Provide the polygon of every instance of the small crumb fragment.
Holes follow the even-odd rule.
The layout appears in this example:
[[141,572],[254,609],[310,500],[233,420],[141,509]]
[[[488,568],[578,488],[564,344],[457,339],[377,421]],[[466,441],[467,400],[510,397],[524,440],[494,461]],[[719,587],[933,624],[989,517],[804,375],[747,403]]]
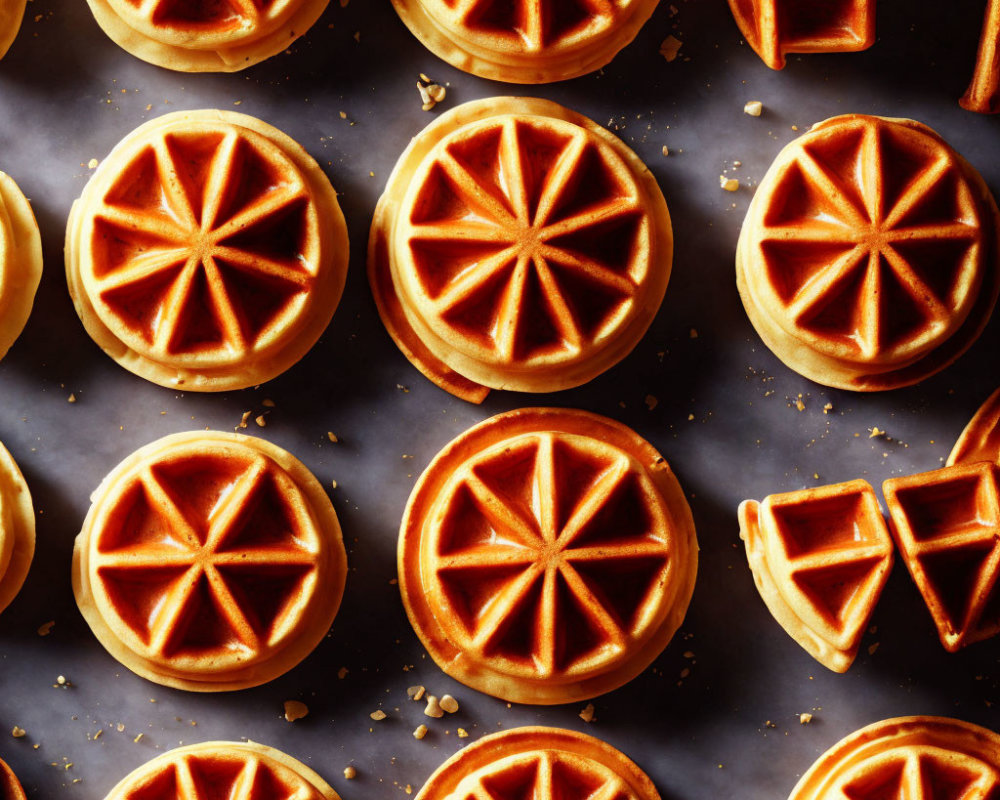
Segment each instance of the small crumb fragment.
[[295,700],[289,700],[284,702],[284,717],[287,722],[293,722],[307,716],[309,712],[307,705],[302,702]]
[[579,713],[578,717],[589,724],[595,720],[595,707],[592,703],[588,703]]
[[673,35],[669,35],[660,43],[659,52],[668,63],[675,60],[682,46],[682,42]]
[[744,107],[744,113],[750,116],[757,117],[761,116],[763,109],[762,101],[752,100],[746,103]]
[[370,713],[370,718],[375,721],[381,721],[387,718],[388,715],[382,710],[380,709]]
[[133,740],[134,743],[138,743],[144,738],[144,734],[143,733],[139,733]]
[[728,178],[724,175],[720,175],[720,187],[724,190],[730,192],[735,192],[740,188],[739,180],[735,178]]
[[446,95],[446,88],[429,80],[425,75],[421,74],[420,79],[415,83],[422,102],[422,110],[429,111],[433,109],[436,105],[444,100]]
[[72,393],[68,396],[67,401],[69,403],[76,403],[77,399],[74,393]]
[[874,655],[878,648],[880,643],[879,642],[875,642],[867,648],[868,655]]
[[663,145],[661,151],[663,156],[669,156],[670,151],[667,145]]
[[338,487],[338,483],[336,479],[332,479],[331,481],[331,485],[333,489],[337,489]]
[[276,403],[272,399],[266,398],[262,402],[262,406],[268,408],[272,408],[276,407]]
[[464,739],[469,737],[469,734],[466,729],[459,727],[457,731],[458,738]]
[[255,423],[260,427],[266,427],[266,419],[264,414],[260,414],[255,419]]
[[823,410],[822,408],[824,414],[830,414],[828,413],[834,409],[833,404],[829,402],[828,402],[823,406]]
[[22,738],[26,736],[26,730],[16,725],[12,728],[12,736],[15,738]]
[[97,168],[99,162],[97,158],[91,158],[87,164],[88,168],[92,170]]
[[422,740],[427,735],[428,729],[425,724],[420,724],[413,732],[413,737],[418,740]]
[[357,769],[353,766],[348,766],[343,769],[344,778],[348,780],[354,779],[357,775]]
[[67,685],[67,679],[62,675],[58,675],[55,683],[59,686],[63,686]]
[[[337,675],[338,679],[342,680],[346,677],[349,672],[348,668],[342,666],[338,671]],[[336,488],[336,485],[333,487]]]
[[647,407],[650,411],[654,410],[657,406],[659,401],[657,397],[651,394],[647,394],[644,401]]
[[459,709],[459,704],[455,698],[449,694],[444,694],[439,702],[441,709],[448,713],[456,713]]
[[805,405],[801,397],[797,397],[794,404],[798,411],[802,411],[805,410]]
[[337,436],[333,432],[329,431],[327,433],[328,440],[332,443],[337,443],[339,440]]
[[50,620],[40,626],[37,630],[37,634],[40,636],[48,636],[55,624],[55,620]]
[[239,424],[238,423],[238,428],[242,429],[246,429],[248,426],[248,421],[252,415],[252,409],[247,411],[243,412],[241,420]]
[[693,339],[697,339],[699,335],[697,329],[693,328],[691,328],[689,332],[689,338]]
[[810,723],[813,719],[813,714],[806,712],[804,712],[799,715],[800,724],[805,725]]
[[887,432],[875,426],[869,429],[869,438],[872,439],[872,438],[885,437]]
[[766,728],[773,729],[777,728],[777,724],[770,720],[766,720],[765,725]]
[[425,696],[425,687],[421,685],[415,685],[417,686],[412,686],[407,689],[407,696],[414,700],[419,701]]
[[438,698],[433,695],[427,695],[427,705],[423,712],[426,716],[434,718],[440,718],[444,716],[444,712],[440,706]]

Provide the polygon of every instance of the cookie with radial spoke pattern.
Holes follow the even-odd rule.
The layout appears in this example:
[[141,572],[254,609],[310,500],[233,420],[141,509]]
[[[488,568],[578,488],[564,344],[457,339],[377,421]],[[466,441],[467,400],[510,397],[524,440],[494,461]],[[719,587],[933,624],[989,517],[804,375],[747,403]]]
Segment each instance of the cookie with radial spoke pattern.
[[74,549],[73,584],[78,606],[98,639],[113,656],[140,676],[164,685],[195,691],[224,691],[260,685],[291,669],[310,653],[327,632],[337,612],[344,589],[346,556],[337,516],[324,490],[303,464],[281,448],[253,437],[215,432],[193,432],[168,436],[134,452],[107,476],[92,496],[92,505]]
[[977,411],[960,436],[949,456],[947,465],[966,464],[982,461],[990,461],[1000,465],[1000,389],[996,389]]
[[21,472],[13,458],[4,446],[0,443],[0,613],[10,604],[21,588],[28,573],[35,549],[35,512],[29,491]]
[[17,777],[8,765],[0,758],[0,800],[26,800],[26,796],[22,787]]
[[339,795],[314,771],[290,756],[274,748],[251,742],[214,741],[176,748],[142,765],[124,778],[110,791],[105,800],[256,800],[340,800]]
[[348,260],[347,229],[332,186],[316,162],[290,137],[252,117],[226,111],[175,112],[148,122],[128,135],[99,166],[71,211],[67,229],[66,266],[70,293],[87,332],[121,366],[160,385],[197,391],[223,391],[257,385],[290,368],[312,347],[331,319],[344,287]]
[[885,800],[898,798],[908,800],[990,800],[1000,795],[1000,737],[993,731],[955,719],[926,716],[913,716],[890,719],[875,723],[850,734],[823,754],[803,776],[791,793],[788,800]]
[[401,527],[398,555],[400,589],[412,625],[439,666],[451,676],[479,690],[510,701],[543,704],[572,702],[607,692],[634,678],[663,650],[682,621],[692,593],[697,566],[697,546],[692,518],[679,483],[662,457],[643,439],[620,423],[582,411],[541,408],[505,412],[471,428],[444,448],[425,470],[411,494]]
[[1000,465],[983,461],[887,480],[883,485],[893,533],[909,570],[931,613],[941,641],[947,650],[954,652],[965,646],[1000,634]]
[[860,51],[869,48],[875,41],[875,0],[759,0],[729,0],[730,7],[739,28],[748,43],[769,68],[783,69],[787,53],[819,53]]
[[461,398],[480,403],[490,388],[545,392],[578,386],[613,366],[630,352],[648,328],[659,307],[670,275],[673,241],[667,206],[652,174],[622,142],[586,118],[550,102],[524,98],[495,98],[470,102],[442,116],[418,135],[399,159],[376,210],[369,242],[369,277],[382,320],[404,354],[435,383]]
[[422,43],[436,55],[459,69],[493,80],[524,84],[546,83],[574,78],[599,69],[611,61],[620,50],[631,42],[656,7],[656,0],[393,0],[393,5],[403,21]]
[[486,736],[452,756],[434,772],[416,796],[416,800],[557,800],[561,798],[586,798],[590,800],[660,800],[659,794],[648,776],[624,754],[599,739],[573,731],[544,727],[522,727]]
[[736,255],[737,283],[748,316],[767,346],[790,368],[821,384],[858,391],[876,391],[912,385],[948,366],[978,338],[994,307],[1000,285],[997,205],[979,174],[930,128],[917,122],[847,114],[825,120],[785,147],[763,178],[744,221]]
[[140,59],[164,68],[187,72],[234,72],[260,62],[287,49],[314,24],[328,5],[329,0],[142,0],[88,0],[93,15],[104,32],[119,46]]
[[6,0],[0,7],[0,59],[4,56],[14,41],[20,29],[26,5],[26,0]]
[[41,279],[43,263],[40,232],[29,202],[12,178],[0,171],[0,360],[5,356],[26,325],[33,306],[35,294]]
[[739,507],[740,532],[757,587],[773,617],[812,657],[834,672],[846,672],[853,662],[868,623],[892,567],[893,545],[872,487],[862,479],[845,483],[772,495],[759,502],[747,499]]

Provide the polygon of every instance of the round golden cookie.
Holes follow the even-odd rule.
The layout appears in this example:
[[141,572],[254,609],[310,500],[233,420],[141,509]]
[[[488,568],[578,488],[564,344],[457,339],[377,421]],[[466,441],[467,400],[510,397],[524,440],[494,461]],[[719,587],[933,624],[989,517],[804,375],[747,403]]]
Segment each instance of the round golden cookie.
[[656,7],[656,0],[569,0],[563,3],[550,0],[393,0],[396,11],[413,34],[436,55],[459,69],[488,79],[521,84],[540,84],[569,79],[595,71],[609,63],[619,51],[631,42]]
[[16,463],[5,447],[0,443],[0,613],[10,604],[22,586],[29,570],[35,547],[35,522],[33,505],[27,485]]
[[160,67],[183,72],[235,72],[256,64],[287,49],[295,40],[307,32],[327,7],[329,0],[215,0],[209,2],[168,0],[88,0],[92,12],[99,25],[114,42],[134,56]]
[[301,462],[279,447],[257,438],[229,433],[198,431],[170,435],[139,449],[113,469],[92,495],[92,505],[74,547],[73,586],[78,606],[101,644],[121,663],[144,678],[163,685],[194,691],[227,691],[264,684],[294,667],[318,645],[332,624],[342,598],[346,574],[346,555],[337,516],[322,486]]
[[43,261],[39,229],[29,203],[14,181],[7,175],[0,171],[0,360],[4,357],[25,326],[30,315],[34,299],[41,277]]
[[962,798],[991,798],[1000,794],[1000,736],[990,730],[954,719],[929,716],[911,716],[880,721],[854,732],[836,744],[820,757],[792,790],[789,800],[882,800],[899,797],[909,800],[958,800]]
[[26,0],[4,0],[0,5],[0,59],[6,54],[18,34],[22,21],[26,5]]
[[153,759],[131,772],[110,791],[104,800],[216,800],[220,798],[240,798],[244,800],[340,800],[339,795],[313,770],[285,753],[274,748],[252,742],[212,741],[176,748]]
[[341,298],[348,262],[347,228],[332,186],[316,162],[290,137],[256,118],[227,111],[205,110],[170,113],[140,126],[117,145],[97,169],[71,210],[66,239],[67,279],[75,307],[91,337],[122,366],[143,378],[167,387],[198,391],[223,391],[257,385],[287,370],[311,348],[328,324]]
[[22,786],[11,768],[0,758],[0,800],[27,800]]
[[791,369],[820,384],[857,391],[876,391],[911,385],[948,366],[976,340],[988,320],[1000,289],[1000,258],[997,241],[998,210],[981,176],[935,132],[919,122],[852,114],[821,121],[782,150],[762,180],[746,215],[736,255],[737,283],[748,316],[767,346]]
[[632,350],[657,314],[670,276],[673,244],[669,211],[653,175],[625,144],[589,119],[546,100],[504,97],[469,102],[441,116],[416,136],[397,163],[377,207],[369,241],[368,271],[379,313],[391,336],[410,361],[442,388],[466,400],[480,402],[491,388],[543,393],[581,385],[613,366]]
[[661,653],[681,623],[693,591],[697,566],[697,545],[691,513],[680,485],[667,464],[651,445],[624,425],[585,411],[535,407],[503,413],[469,429],[446,446],[424,471],[411,494],[402,522],[398,550],[399,586],[411,624],[437,664],[450,676],[478,690],[512,702],[555,705],[589,698],[615,689],[639,674]]
[[564,729],[532,726],[517,728],[485,736],[451,757],[434,772],[414,800],[495,800],[505,788],[525,790],[517,796],[543,800],[578,797],[613,798],[617,800],[661,800],[650,778],[628,757],[608,744],[591,736]]
[[959,464],[969,464],[981,461],[990,461],[1000,464],[1000,389],[997,389],[982,405],[964,429],[949,456],[947,466]]

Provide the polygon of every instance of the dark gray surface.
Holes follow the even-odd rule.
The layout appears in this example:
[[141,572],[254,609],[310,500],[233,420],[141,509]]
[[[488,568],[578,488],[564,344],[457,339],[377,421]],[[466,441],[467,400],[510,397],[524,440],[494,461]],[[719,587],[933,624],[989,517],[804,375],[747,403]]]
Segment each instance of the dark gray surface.
[[[872,481],[938,466],[970,415],[1000,380],[1000,321],[953,368],[915,388],[870,397],[823,389],[788,371],[762,346],[743,313],[734,284],[733,251],[751,190],[783,143],[817,120],[848,111],[915,117],[937,129],[1000,190],[999,121],[963,112],[956,103],[971,73],[983,4],[881,0],[877,44],[864,54],[792,57],[785,71],[773,74],[744,46],[722,0],[662,5],[633,44],[602,73],[555,86],[521,88],[482,81],[452,69],[421,48],[384,0],[334,2],[317,26],[287,53],[238,75],[175,75],[132,59],[100,33],[82,0],[33,0],[19,39],[0,67],[0,164],[32,199],[45,241],[45,273],[28,328],[0,365],[0,435],[25,472],[38,512],[38,549],[27,584],[0,621],[0,754],[17,771],[31,798],[101,798],[127,771],[181,742],[247,737],[281,748],[311,764],[349,800],[403,796],[460,746],[454,729],[464,725],[474,738],[501,727],[538,723],[586,730],[620,747],[649,772],[666,800],[782,799],[819,752],[856,727],[887,716],[936,712],[1000,728],[1000,639],[952,656],[944,652],[904,567],[897,563],[854,668],[841,677],[814,663],[771,619],[753,586],[738,537],[735,508],[746,497],[858,477]],[[378,320],[364,274],[364,252],[371,212],[397,155],[432,115],[420,111],[414,81],[420,71],[450,86],[444,109],[475,97],[516,93],[552,98],[615,128],[654,170],[670,206],[677,238],[673,279],[654,327],[625,362],[585,387],[553,396],[493,394],[481,408],[461,403],[432,386],[397,352]],[[691,499],[701,547],[699,582],[682,632],[652,668],[623,689],[596,700],[597,720],[588,726],[576,716],[582,706],[513,709],[449,680],[430,662],[405,619],[393,580],[397,524],[415,477],[437,450],[466,427],[496,412],[528,404],[574,405],[612,416],[647,436],[673,465]],[[351,231],[352,257],[345,298],[324,338],[294,369],[258,390],[206,396],[176,394],[133,377],[102,354],[81,327],[67,295],[62,262],[64,219],[90,173],[85,165],[146,119],[174,109],[225,107],[259,116],[291,134],[323,164],[339,192]],[[136,678],[103,651],[77,612],[69,581],[71,549],[94,487],[121,458],[162,434],[207,426],[229,431],[266,397],[276,402],[265,429],[249,428],[300,457],[332,491],[348,542],[351,570],[344,604],[329,637],[298,669],[262,688],[212,696],[171,691]],[[404,693],[416,682],[459,698],[462,711],[446,720],[429,721]],[[656,52],[661,39],[673,31],[685,41],[680,59],[668,65]],[[296,697],[310,705],[310,717],[290,725],[281,718],[282,701]],[[737,159],[744,188],[734,195],[719,190],[718,176]],[[746,99],[763,100],[766,115],[756,120],[741,113]],[[409,735],[423,721],[433,730],[422,743]],[[349,762],[360,772],[353,783],[340,777]],[[390,718],[374,724],[367,715],[381,706]],[[867,438],[876,424],[894,441]],[[57,624],[44,639],[35,630],[50,619]],[[29,732],[22,740],[9,737],[15,723]],[[803,710],[816,714],[811,726],[798,724]],[[52,688],[61,673],[73,688]]]

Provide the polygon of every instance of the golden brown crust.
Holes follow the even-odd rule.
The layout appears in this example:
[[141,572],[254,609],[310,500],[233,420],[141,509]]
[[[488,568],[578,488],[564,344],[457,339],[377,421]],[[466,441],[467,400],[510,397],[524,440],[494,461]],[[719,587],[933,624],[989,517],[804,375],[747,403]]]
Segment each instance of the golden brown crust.
[[481,402],[488,387],[539,392],[579,386],[614,365],[631,351],[656,315],[669,279],[673,244],[669,213],[653,175],[625,145],[588,119],[548,101],[525,98],[494,98],[466,103],[439,118],[416,137],[398,161],[376,210],[368,250],[369,278],[383,322],[402,351],[428,378],[464,399]]
[[30,568],[35,546],[35,523],[33,506],[29,490],[19,469],[13,458],[4,446],[0,443],[0,613],[10,604],[22,586]]
[[[411,623],[435,661],[447,674],[479,690],[513,702],[552,704],[583,700],[611,690],[634,678],[663,650],[682,621],[692,594],[697,567],[697,545],[691,513],[678,482],[662,457],[634,431],[614,421],[583,411],[538,408],[504,412],[470,429],[447,445],[423,472],[412,493],[401,525],[398,555],[400,589]],[[525,625],[537,630],[534,636],[524,636]]]
[[[397,13],[415,36],[436,55],[459,69],[488,79],[518,84],[538,84],[570,79],[600,69],[633,39],[656,7],[656,0],[621,0],[611,3],[580,2],[557,8],[545,0],[522,3],[525,15],[517,15],[517,3],[502,4],[494,0],[465,0],[449,4],[441,0],[393,0]],[[560,14],[568,16],[573,5],[580,6],[585,22],[561,24]],[[493,16],[489,25],[475,21],[503,6],[500,16]]]
[[[233,794],[238,783],[243,785],[243,796],[255,800],[341,800],[335,790],[312,769],[280,750],[253,742],[210,741],[176,748],[149,761],[126,776],[110,791],[104,800],[174,800],[178,793],[172,780],[166,784],[170,791],[164,792],[164,783],[156,778],[169,772],[183,789],[183,796],[191,800],[209,800],[201,788],[206,782],[204,776],[210,776],[213,790]],[[245,787],[246,780],[253,781],[256,788]]]
[[26,796],[20,783],[13,771],[1,758],[0,761],[0,800],[26,800]]
[[225,111],[203,110],[169,114],[144,124],[123,139],[97,169],[70,213],[66,242],[67,279],[75,307],[91,337],[124,368],[163,386],[198,391],[224,391],[257,385],[290,368],[313,346],[331,319],[342,294],[348,262],[347,228],[332,186],[316,162],[290,137],[254,117]]
[[234,434],[202,431],[170,435],[139,449],[116,467],[93,493],[92,505],[74,547],[73,584],[78,605],[98,639],[116,659],[141,676],[160,684],[193,691],[225,691],[260,685],[295,667],[322,640],[338,611],[346,576],[346,558],[338,518],[324,490],[303,464],[281,448],[260,439]]
[[[315,23],[328,5],[329,0],[274,0],[265,11],[253,2],[234,20],[230,18],[193,21],[182,18],[172,22],[158,19],[158,3],[144,3],[141,9],[126,0],[88,0],[92,12],[99,25],[114,42],[132,55],[160,67],[185,72],[233,72],[247,68],[285,50]],[[204,3],[206,10],[220,5]]]
[[826,120],[784,148],[766,174],[748,210],[737,249],[737,285],[749,317],[766,345],[791,369],[820,384],[857,391],[877,391],[911,385],[948,366],[973,343],[987,323],[1000,289],[997,206],[980,175],[933,131],[919,122],[846,114]]
[[992,797],[1000,786],[1000,736],[990,730],[955,719],[927,716],[912,716],[884,720],[865,727],[847,736],[823,754],[803,776],[791,793],[789,800],[824,800],[835,797],[850,797],[856,800],[874,800],[885,797],[884,790],[891,785],[906,785],[904,796],[920,800],[939,800],[964,797]]
[[484,798],[481,779],[488,776],[501,776],[507,770],[516,770],[523,776],[526,768],[536,768],[541,783],[531,795],[538,800],[553,800],[557,797],[572,796],[572,791],[562,793],[551,785],[551,776],[557,774],[562,778],[580,777],[584,786],[595,785],[606,791],[608,795],[633,800],[661,800],[650,778],[632,761],[621,752],[595,737],[563,729],[531,726],[518,728],[485,736],[451,757],[433,773],[414,800],[446,800],[456,795],[460,788],[469,790],[463,797]]
[[42,273],[42,255],[40,233],[29,203],[14,181],[4,173],[0,172],[0,360],[4,357],[27,323]]
[[996,0],[988,0],[977,51],[977,59],[974,74],[967,89],[960,101],[960,106],[972,112],[991,114],[1000,112],[1000,53],[997,48],[1000,43],[1000,2]]
[[871,485],[863,480],[772,495],[761,501],[745,500],[739,507],[740,532],[757,588],[772,615],[785,631],[815,659],[832,671],[845,673],[853,662],[869,620],[891,570],[893,559],[893,544]]

